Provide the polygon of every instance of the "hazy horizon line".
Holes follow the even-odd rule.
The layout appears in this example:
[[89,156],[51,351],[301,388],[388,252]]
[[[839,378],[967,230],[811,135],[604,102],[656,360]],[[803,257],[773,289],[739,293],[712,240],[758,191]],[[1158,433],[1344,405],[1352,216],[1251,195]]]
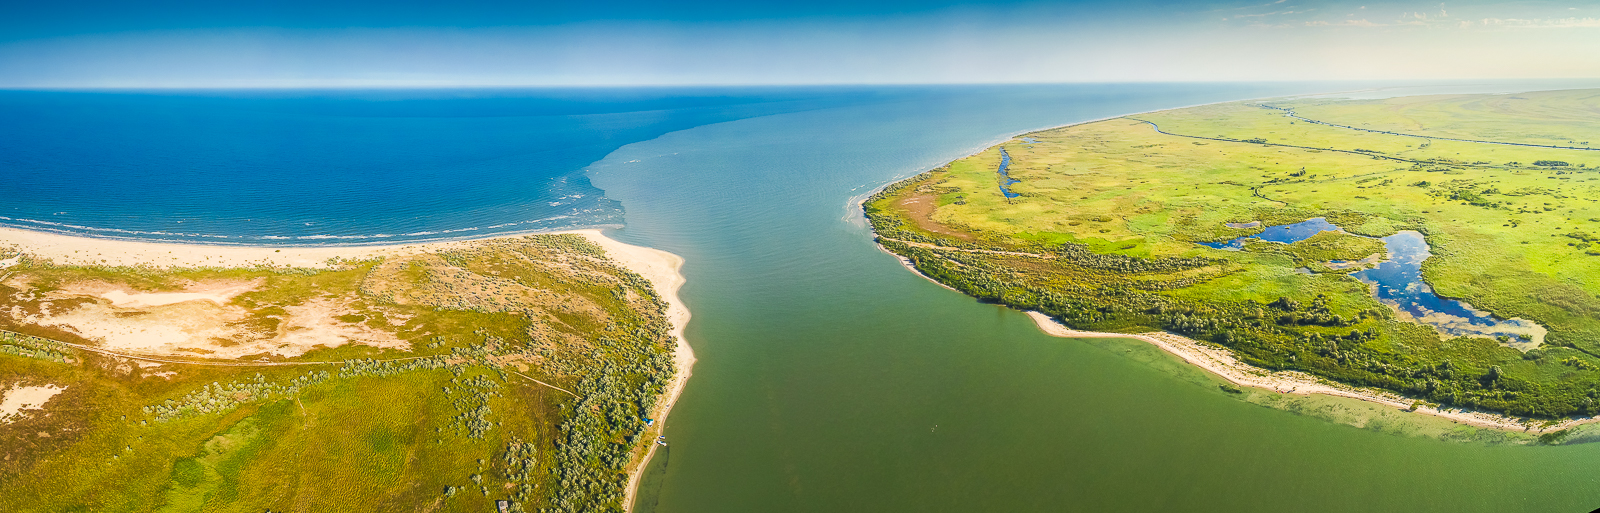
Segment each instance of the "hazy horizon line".
[[504,84],[482,83],[387,83],[383,82],[316,84],[189,84],[177,85],[155,84],[105,85],[37,85],[13,86],[0,84],[0,91],[118,91],[249,90],[343,90],[506,89],[705,88],[816,87],[953,86],[1052,85],[1109,84],[1232,84],[1255,83],[1406,83],[1410,86],[1432,83],[1573,81],[1600,80],[1600,76],[1586,77],[1567,77],[1556,76],[1516,78],[1496,77],[1460,78],[1419,77],[1415,78],[1306,78],[1208,80],[1204,79],[1156,80],[1148,79],[1102,80],[981,81],[963,82],[916,81],[846,82],[674,82],[640,83],[603,82],[585,83],[516,83]]

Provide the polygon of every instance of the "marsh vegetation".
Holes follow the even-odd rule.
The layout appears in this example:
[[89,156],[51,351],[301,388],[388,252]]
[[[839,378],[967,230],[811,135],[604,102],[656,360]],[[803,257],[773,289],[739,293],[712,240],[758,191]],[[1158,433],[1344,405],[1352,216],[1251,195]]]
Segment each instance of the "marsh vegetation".
[[[1045,313],[1075,329],[1129,333],[1164,330],[1224,346],[1246,363],[1268,369],[1301,371],[1342,383],[1380,388],[1441,405],[1541,419],[1600,414],[1600,251],[1592,251],[1600,227],[1599,152],[1541,146],[1595,140],[1600,128],[1576,113],[1600,108],[1598,91],[1559,91],[1513,95],[1437,96],[1371,101],[1302,100],[1229,103],[1149,113],[1031,133],[885,188],[863,204],[881,244],[931,278],[984,301]],[[1345,262],[1384,258],[1379,238],[1410,230],[1422,235],[1433,254],[1421,265],[1421,277],[1434,292],[1505,319],[1524,319],[1548,329],[1540,345],[1508,337],[1451,335],[1377,298]],[[1263,230],[1320,218],[1338,228],[1287,244],[1262,239]],[[996,172],[1002,157],[1007,161],[1005,177]]]

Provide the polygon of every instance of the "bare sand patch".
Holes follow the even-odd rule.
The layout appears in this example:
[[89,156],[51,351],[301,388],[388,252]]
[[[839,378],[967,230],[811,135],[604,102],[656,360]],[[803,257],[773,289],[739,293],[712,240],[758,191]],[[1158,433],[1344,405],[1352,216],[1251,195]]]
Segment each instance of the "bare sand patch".
[[299,356],[319,346],[332,348],[355,342],[382,348],[409,349],[409,345],[391,333],[372,329],[362,324],[340,321],[339,317],[352,312],[346,305],[355,298],[316,298],[301,304],[286,306],[276,331],[262,333],[246,326],[252,312],[240,306],[220,303],[211,296],[203,300],[190,300],[147,307],[121,308],[109,300],[81,305],[69,311],[52,314],[47,312],[17,320],[69,330],[87,339],[98,341],[106,349],[127,353],[202,356],[213,358],[230,358],[266,354],[288,357]]
[[52,398],[67,388],[54,385],[32,386],[24,386],[16,385],[4,392],[3,397],[0,397],[0,424],[10,423],[22,415],[22,410],[42,410],[44,405]]
[[276,345],[270,352],[287,356],[302,354],[317,346],[335,347],[353,342],[376,347],[406,350],[410,345],[391,333],[373,329],[363,324],[342,321],[337,318],[352,311],[345,305],[356,298],[333,299],[329,298],[318,298],[299,305],[284,307],[288,315],[283,321],[280,335],[264,342],[269,345]]
[[200,355],[217,358],[234,358],[249,355],[269,354],[288,357],[300,355],[318,346],[335,347],[353,342],[387,348],[408,348],[392,334],[337,319],[351,310],[345,306],[353,297],[338,301],[328,298],[314,299],[303,304],[284,307],[286,314],[278,316],[279,330],[264,332],[247,322],[254,314],[248,309],[231,303],[236,296],[259,289],[266,280],[216,280],[190,283],[175,292],[143,292],[121,284],[99,281],[73,283],[45,295],[52,300],[94,298],[75,307],[62,307],[57,304],[42,306],[38,314],[25,315],[20,308],[10,309],[14,320],[60,328],[101,343],[105,349],[134,353],[166,355]]
[[121,308],[140,308],[161,306],[190,301],[208,301],[221,305],[225,305],[238,295],[257,289],[264,281],[260,279],[246,282],[216,282],[202,283],[186,288],[180,292],[157,292],[153,293],[131,292],[120,289],[115,289],[104,292],[98,296],[111,301],[113,306]]
[[969,241],[975,239],[973,235],[961,231],[953,230],[933,219],[937,210],[937,196],[930,193],[909,196],[899,201],[896,206],[905,210],[909,219],[920,228],[935,233]]

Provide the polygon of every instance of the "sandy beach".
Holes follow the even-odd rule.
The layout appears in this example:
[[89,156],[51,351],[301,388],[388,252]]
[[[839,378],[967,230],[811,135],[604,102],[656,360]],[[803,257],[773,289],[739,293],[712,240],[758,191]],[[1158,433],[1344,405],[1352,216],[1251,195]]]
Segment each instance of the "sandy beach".
[[[140,266],[160,268],[224,268],[260,266],[326,269],[332,259],[362,259],[432,252],[471,240],[395,245],[284,247],[206,245],[97,239],[0,227],[0,268],[15,263],[17,252],[34,258],[47,259],[58,265]],[[678,290],[686,280],[679,272],[684,261],[681,257],[665,251],[622,243],[605,236],[597,229],[554,232],[550,234],[578,234],[603,248],[611,259],[648,280],[668,304],[667,316],[673,327],[672,334],[676,340],[675,363],[677,371],[651,416],[655,421],[652,433],[658,433],[690,376],[695,357],[683,334],[691,314],[678,297]],[[652,443],[641,459],[631,467],[625,503],[630,507],[642,473],[657,446]],[[528,234],[495,236],[488,239],[523,237]],[[145,301],[173,298],[144,298]]]
[[[22,252],[37,258],[48,259],[59,265],[143,266],[160,268],[179,267],[208,267],[225,268],[263,266],[328,269],[330,259],[361,259],[381,256],[414,254],[465,243],[470,240],[409,244],[359,246],[236,246],[134,241],[80,237],[0,227],[0,256],[9,256],[9,252]],[[598,230],[574,230],[554,233],[571,233],[583,235],[592,241],[607,240]],[[492,237],[478,240],[519,237],[525,234]]]
[[[678,290],[686,281],[680,272],[684,260],[677,255],[661,250],[624,244],[605,237],[597,230],[578,231],[606,250],[609,256],[650,281],[668,304],[667,315],[673,327],[672,333],[677,343],[674,358],[676,371],[662,397],[656,404],[650,416],[655,422],[646,435],[657,434],[665,430],[665,420],[681,394],[690,376],[695,357],[684,336],[684,330],[691,314],[678,297]],[[657,445],[652,442],[641,458],[630,468],[623,506],[624,511],[631,510],[643,472],[654,455]]]
[[[1305,373],[1286,371],[1273,372],[1238,361],[1227,349],[1166,332],[1131,334],[1082,331],[1072,329],[1039,312],[1026,312],[1041,331],[1053,336],[1067,338],[1120,338],[1143,340],[1235,385],[1270,390],[1280,393],[1303,395],[1320,394],[1368,401],[1405,410],[1418,403],[1415,413],[1439,417],[1463,424],[1487,428],[1538,433],[1560,430],[1600,421],[1595,417],[1566,420],[1548,425],[1540,421],[1454,408],[1436,408],[1391,392],[1350,386],[1324,380]],[[921,273],[907,260],[879,245],[879,250],[896,257],[908,270],[946,289],[956,290]]]
[[[1270,390],[1280,393],[1303,395],[1318,394],[1350,398],[1377,403],[1403,410],[1408,409],[1418,401],[1389,392],[1350,386],[1327,381],[1308,374],[1290,371],[1269,371],[1238,361],[1227,349],[1166,332],[1130,334],[1095,332],[1073,330],[1039,312],[1029,311],[1028,315],[1042,331],[1050,335],[1065,338],[1121,338],[1141,340],[1152,344],[1235,385]],[[1600,420],[1596,418],[1571,419],[1548,425],[1542,422],[1476,411],[1419,405],[1414,413],[1439,417],[1463,424],[1487,428],[1538,433],[1560,430]]]

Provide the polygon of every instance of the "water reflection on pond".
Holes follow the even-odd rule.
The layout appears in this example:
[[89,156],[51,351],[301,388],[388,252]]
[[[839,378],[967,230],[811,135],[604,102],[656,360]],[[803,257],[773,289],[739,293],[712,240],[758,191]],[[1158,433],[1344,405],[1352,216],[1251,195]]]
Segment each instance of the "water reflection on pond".
[[[1288,244],[1303,240],[1324,231],[1344,231],[1337,226],[1330,223],[1324,218],[1318,217],[1297,223],[1267,227],[1259,234],[1239,237],[1225,242],[1199,243],[1213,248],[1229,250],[1238,250],[1242,248],[1245,241],[1251,238]],[[1250,223],[1233,223],[1226,225],[1233,228],[1249,228],[1260,225],[1260,221],[1254,221]]]
[[1382,239],[1388,250],[1388,258],[1374,268],[1355,272],[1352,276],[1370,285],[1376,298],[1396,309],[1402,318],[1432,325],[1444,333],[1455,336],[1470,336],[1505,337],[1502,341],[1521,349],[1536,347],[1542,342],[1546,329],[1533,322],[1520,319],[1502,319],[1487,312],[1481,311],[1464,302],[1439,297],[1421,277],[1420,265],[1432,254],[1422,234],[1414,231],[1402,231]]
[[[1374,297],[1394,309],[1402,320],[1432,325],[1445,335],[1495,338],[1504,344],[1524,350],[1540,346],[1547,330],[1534,322],[1521,319],[1504,319],[1474,308],[1467,303],[1438,296],[1428,284],[1421,279],[1421,264],[1432,255],[1422,234],[1414,231],[1402,231],[1381,239],[1385,244],[1388,255],[1351,262],[1337,261],[1324,263],[1331,269],[1361,268],[1349,275],[1368,284]],[[1209,247],[1233,251],[1241,250],[1247,240],[1254,239],[1289,244],[1304,240],[1324,231],[1344,231],[1320,217],[1296,223],[1266,227],[1260,234],[1240,237],[1224,242],[1199,243]],[[1259,222],[1226,224],[1232,228],[1249,228],[1259,226]]]

